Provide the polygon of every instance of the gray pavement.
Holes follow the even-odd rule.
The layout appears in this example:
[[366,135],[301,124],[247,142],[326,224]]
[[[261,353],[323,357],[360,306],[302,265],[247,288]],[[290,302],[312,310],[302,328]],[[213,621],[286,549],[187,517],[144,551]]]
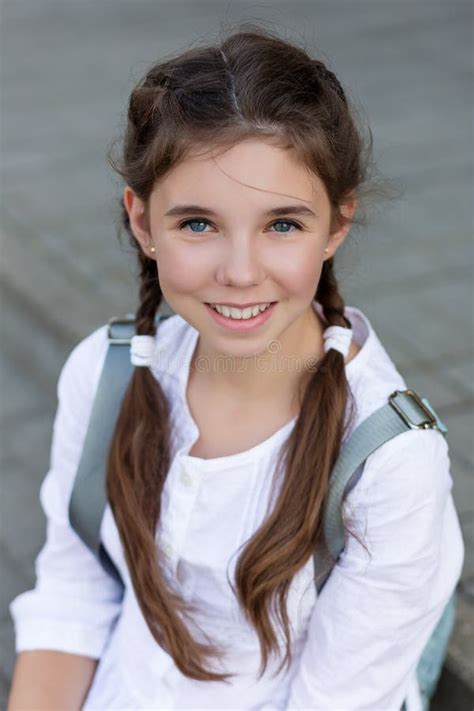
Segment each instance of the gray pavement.
[[13,631],[7,605],[14,596],[34,584],[33,560],[45,540],[45,523],[38,499],[39,486],[47,470],[58,373],[69,351],[78,341],[113,316],[133,311],[136,301],[133,258],[116,237],[118,182],[104,160],[107,146],[119,134],[128,91],[150,61],[207,37],[211,40],[220,22],[262,18],[320,50],[362,109],[374,132],[376,163],[383,174],[397,181],[403,191],[399,201],[375,209],[367,232],[354,230],[338,254],[338,274],[347,303],[364,309],[394,362],[412,387],[427,396],[448,426],[455,499],[467,547],[461,586],[462,602],[435,708],[466,709],[474,687],[472,617],[474,598],[473,356],[472,211],[472,7],[470,2],[384,0],[261,2],[106,0],[4,0],[1,19],[2,177],[1,233],[2,315],[2,404],[0,572],[0,706],[4,707],[14,661]]

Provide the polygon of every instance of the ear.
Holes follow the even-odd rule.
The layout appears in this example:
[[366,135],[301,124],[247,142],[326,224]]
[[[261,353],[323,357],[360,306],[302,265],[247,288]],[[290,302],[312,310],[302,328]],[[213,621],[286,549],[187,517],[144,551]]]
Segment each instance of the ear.
[[125,186],[123,194],[123,199],[124,205],[129,217],[131,231],[136,239],[139,243],[143,251],[148,258],[155,260],[156,258],[155,254],[150,251],[150,248],[153,244],[148,223],[148,217],[145,204],[134,192],[129,186]]
[[342,225],[338,227],[330,234],[326,246],[329,250],[325,254],[324,260],[331,258],[344,241],[352,225],[352,219],[358,205],[356,198],[351,194],[345,201],[340,204],[340,211],[344,219]]

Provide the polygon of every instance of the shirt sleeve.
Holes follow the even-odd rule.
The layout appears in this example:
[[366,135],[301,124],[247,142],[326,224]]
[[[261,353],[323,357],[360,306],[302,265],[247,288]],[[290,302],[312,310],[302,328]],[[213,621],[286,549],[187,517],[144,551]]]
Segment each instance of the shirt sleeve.
[[356,539],[352,536],[317,599],[311,616],[304,648],[291,682],[287,699],[287,711],[305,710],[332,711],[399,711],[415,674],[419,659],[460,577],[464,556],[464,545],[451,494],[452,484],[447,442],[440,432],[410,430],[386,442],[367,459],[362,478],[347,497],[348,523],[369,550],[370,558]]
[[105,572],[95,557],[70,526],[68,512],[69,501],[79,461],[94,397],[107,348],[106,327],[100,327],[72,350],[61,371],[57,386],[58,404],[55,416],[50,454],[50,467],[40,487],[40,501],[46,517],[46,540],[35,561],[36,587],[19,595],[10,603],[9,608],[15,627],[16,652],[37,649],[57,650],[96,658],[100,658],[112,626],[120,612],[123,593],[121,586]]

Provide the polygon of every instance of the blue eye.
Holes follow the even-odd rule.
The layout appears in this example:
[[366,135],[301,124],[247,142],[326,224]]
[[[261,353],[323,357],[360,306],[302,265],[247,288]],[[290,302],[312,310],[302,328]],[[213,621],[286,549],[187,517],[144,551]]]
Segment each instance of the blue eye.
[[[201,225],[205,224],[209,224],[207,220],[194,219],[190,219],[181,223],[179,226],[180,229],[189,224],[201,224]],[[197,233],[202,232],[202,230],[198,230]],[[194,229],[190,231],[194,232]]]
[[[210,224],[208,220],[204,219],[200,219],[192,218],[194,219],[189,219],[179,224],[179,229],[183,229],[185,226],[193,224],[203,225]],[[278,220],[274,222],[273,221],[272,225],[282,224],[292,226],[298,230],[302,230],[302,226],[298,223],[294,221],[290,220]],[[279,234],[289,234],[292,230],[285,231],[275,230]],[[206,233],[202,230],[196,230],[191,229],[191,232],[198,233]]]
[[[302,230],[301,225],[299,225],[299,223],[289,220],[279,220],[271,224],[274,224],[272,225],[280,224],[289,225],[294,227],[299,230]],[[281,232],[278,230],[276,231],[280,233],[281,234],[286,234],[290,232]]]

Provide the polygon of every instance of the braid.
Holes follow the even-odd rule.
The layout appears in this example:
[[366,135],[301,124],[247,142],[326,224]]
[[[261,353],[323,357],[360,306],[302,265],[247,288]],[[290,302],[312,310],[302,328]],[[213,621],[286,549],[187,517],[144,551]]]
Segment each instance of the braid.
[[345,327],[351,328],[352,324],[344,314],[345,303],[340,293],[333,266],[333,257],[324,262],[321,276],[316,294],[316,299],[322,306],[324,315],[329,325],[339,325]]
[[157,274],[154,260],[147,257],[140,248],[138,251],[138,256],[140,268],[140,274],[139,305],[135,314],[136,332],[140,335],[155,335],[156,331],[156,325],[155,318],[157,310],[162,300],[162,294]]
[[156,335],[156,329],[155,317],[162,300],[162,294],[158,278],[154,260],[147,257],[141,248],[131,229],[129,215],[122,198],[120,201],[122,222],[124,228],[128,234],[131,246],[137,251],[140,283],[139,294],[139,305],[135,314],[135,323],[137,335]]

